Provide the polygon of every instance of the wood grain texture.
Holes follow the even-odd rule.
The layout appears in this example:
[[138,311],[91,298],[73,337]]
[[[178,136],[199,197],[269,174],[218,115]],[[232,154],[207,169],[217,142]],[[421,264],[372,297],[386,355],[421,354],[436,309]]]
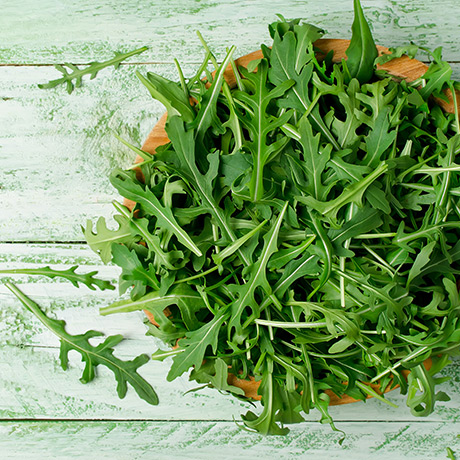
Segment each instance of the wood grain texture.
[[[353,14],[353,2],[338,0],[301,2],[293,0],[200,0],[139,0],[135,2],[107,0],[98,1],[96,6],[92,0],[52,0],[12,2],[1,0],[0,28],[2,39],[0,45],[0,63],[52,63],[69,61],[78,63],[111,58],[113,50],[126,51],[150,44],[150,50],[134,59],[138,62],[171,62],[174,56],[185,62],[197,62],[197,55],[202,55],[202,48],[194,32],[199,29],[217,54],[222,57],[228,44],[237,44],[240,56],[249,52],[269,41],[267,24],[275,20],[278,12],[289,18],[300,17],[327,30],[330,38],[349,38]],[[364,11],[372,26],[376,41],[385,46],[400,45],[412,40],[421,45],[433,47],[443,45],[446,57],[451,60],[458,60],[458,19],[460,15],[460,3],[456,0],[363,0]]]
[[[113,215],[111,201],[118,197],[106,178],[113,166],[127,166],[135,157],[109,134],[112,129],[139,146],[164,111],[134,77],[135,70],[150,70],[176,80],[173,56],[186,63],[184,73],[192,73],[204,52],[194,32],[199,29],[220,59],[229,44],[236,44],[240,56],[270,42],[266,26],[279,12],[288,17],[299,17],[328,29],[328,37],[350,37],[352,1],[242,0],[140,0],[136,2],[105,0],[49,0],[0,1],[0,163],[0,242],[11,241],[15,244],[0,244],[0,268],[50,265],[61,270],[79,262],[88,270],[99,269],[104,279],[113,279],[119,274],[115,267],[104,267],[86,246],[56,243],[83,240],[80,228],[87,218]],[[313,412],[305,424],[292,427],[292,434],[285,438],[273,437],[264,438],[239,430],[232,421],[250,407],[210,389],[184,395],[193,385],[185,376],[169,384],[165,379],[170,362],[150,362],[139,371],[152,382],[160,395],[160,406],[148,406],[130,389],[124,401],[117,398],[114,379],[110,372],[102,369],[96,381],[85,386],[79,382],[81,363],[78,354],[70,352],[71,369],[65,373],[59,366],[57,338],[41,327],[5,289],[0,287],[0,420],[0,459],[62,459],[95,457],[109,460],[154,459],[222,459],[250,456],[281,459],[445,459],[447,445],[460,454],[460,362],[456,362],[443,372],[453,378],[442,387],[453,399],[440,405],[428,419],[413,418],[405,406],[403,396],[393,393],[388,397],[401,406],[396,410],[376,400],[330,408],[338,426],[349,434],[342,448],[336,443],[340,436],[315,421],[320,417]],[[460,3],[456,0],[362,0],[377,42],[387,46],[404,44],[411,40],[431,48],[443,45],[446,59],[453,61],[454,77],[460,79],[459,25]],[[141,312],[100,318],[97,308],[118,298],[117,293],[76,289],[62,281],[20,276],[19,287],[45,307],[49,314],[65,319],[74,333],[93,328],[108,334],[123,333],[127,339],[116,348],[118,356],[128,359],[142,352],[153,352],[161,343],[143,335],[145,328]],[[111,58],[114,51],[128,51],[146,44],[151,49],[130,62],[156,62],[160,65],[123,65],[118,71],[107,69],[69,96],[62,87],[42,92],[35,85],[60,76],[49,64],[67,61],[80,63]],[[37,245],[21,244],[28,241],[47,241],[51,244]],[[21,67],[14,64],[39,64]]]
[[126,422],[89,421],[83,422],[44,422],[14,422],[0,423],[0,434],[2,453],[8,460],[65,459],[89,459],[88,455],[103,460],[227,460],[239,458],[256,458],[284,460],[342,460],[346,459],[355,460],[384,459],[405,460],[420,459],[438,460],[446,458],[446,446],[460,453],[460,441],[457,437],[458,424],[446,422],[408,423],[395,421],[383,425],[361,421],[349,422],[340,425],[348,434],[341,447],[338,443],[341,435],[330,431],[329,427],[310,423],[295,427],[287,437],[264,437],[240,430],[231,422],[150,422],[146,421]]

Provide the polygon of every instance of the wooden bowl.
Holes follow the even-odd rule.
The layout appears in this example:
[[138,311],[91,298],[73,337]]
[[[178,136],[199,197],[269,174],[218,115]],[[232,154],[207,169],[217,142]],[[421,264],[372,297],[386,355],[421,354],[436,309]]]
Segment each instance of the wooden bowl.
[[[377,65],[377,70],[386,70],[392,76],[399,79],[403,79],[409,82],[421,77],[428,69],[427,65],[415,59],[411,59],[406,55],[382,65]],[[345,53],[351,40],[341,39],[319,39],[314,44],[324,56],[329,52],[333,51],[332,62],[339,63],[347,57]],[[143,144],[142,150],[153,155],[158,147],[170,142],[164,129],[167,118],[166,112],[154,127]],[[259,401],[261,397],[257,392],[260,383],[252,377],[248,380],[240,379],[233,374],[229,374],[228,383],[242,389],[247,397]],[[246,67],[252,61],[263,57],[262,51],[258,50],[235,60],[236,65]],[[346,395],[340,398],[331,391],[325,390],[330,398],[330,405],[337,405],[346,404],[359,401]],[[446,91],[449,102],[435,97],[434,101],[447,112],[454,113],[455,110],[451,90]],[[236,79],[230,64],[224,72],[224,77],[231,89],[236,87]],[[373,389],[380,393],[389,391],[397,387],[390,388],[390,385],[382,391],[379,384],[369,384]],[[135,207],[135,202],[125,199],[123,204],[131,210]],[[377,46],[380,55],[390,53],[389,49],[382,46]],[[151,312],[144,311],[151,323],[158,326]],[[431,366],[431,359],[427,359],[424,364],[428,370]],[[457,102],[460,107],[460,94],[456,92]],[[138,156],[135,161],[142,162],[142,158]],[[403,371],[406,378],[410,371]]]

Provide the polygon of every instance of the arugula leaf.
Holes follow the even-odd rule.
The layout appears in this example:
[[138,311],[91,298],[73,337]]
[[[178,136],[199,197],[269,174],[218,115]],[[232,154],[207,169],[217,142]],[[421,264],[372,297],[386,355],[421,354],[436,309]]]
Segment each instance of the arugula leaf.
[[106,263],[110,262],[112,257],[111,252],[112,243],[127,243],[133,241],[134,234],[126,217],[119,215],[115,215],[114,220],[118,223],[119,227],[117,230],[111,230],[107,227],[104,216],[99,218],[96,223],[96,233],[93,232],[93,225],[91,220],[87,220],[86,229],[82,228],[86,240],[92,250],[98,254],[103,262]]
[[352,78],[356,78],[361,83],[366,83],[372,78],[374,70],[374,61],[378,56],[378,52],[369,27],[364,16],[362,8],[359,0],[354,0],[354,20],[352,26],[352,36],[349,47],[346,51],[347,59],[346,64]]
[[267,294],[271,294],[271,288],[266,277],[266,268],[270,258],[278,249],[277,241],[280,229],[285,213],[287,209],[288,203],[286,202],[276,221],[269,232],[264,236],[264,246],[257,262],[250,266],[248,270],[249,278],[248,282],[242,286],[236,285],[229,286],[229,289],[239,293],[237,300],[232,305],[232,316],[228,325],[229,332],[235,327],[237,335],[241,335],[241,316],[245,307],[250,307],[256,317],[258,316],[259,306],[254,297],[255,289],[260,286]]
[[80,379],[82,383],[87,383],[95,379],[97,365],[104,365],[113,372],[117,381],[117,393],[120,398],[124,398],[127,392],[127,383],[131,385],[140,397],[153,406],[158,404],[158,397],[151,385],[142,377],[138,374],[137,369],[148,362],[149,358],[144,354],[137,357],[131,361],[123,361],[113,355],[113,347],[123,340],[122,335],[108,336],[101,344],[94,346],[90,344],[89,339],[102,336],[104,334],[92,330],[83,334],[73,335],[66,332],[65,327],[66,323],[62,320],[57,320],[47,317],[38,305],[24,294],[14,285],[8,282],[4,284],[31,313],[35,315],[44,325],[59,338],[61,343],[60,356],[61,366],[65,371],[68,367],[68,352],[74,350],[81,354],[86,366]]
[[375,63],[377,65],[382,65],[394,59],[399,58],[405,55],[407,55],[410,59],[414,59],[417,53],[418,53],[419,47],[413,43],[412,44],[393,47],[389,47],[389,53],[382,54],[376,58]]
[[171,381],[186,372],[190,367],[194,366],[196,370],[200,370],[208,346],[210,346],[215,354],[216,352],[219,332],[222,325],[228,318],[228,314],[225,310],[221,310],[216,316],[198,329],[185,334],[185,338],[179,342],[179,347],[185,351],[174,356],[173,362],[166,380]]
[[99,272],[95,271],[87,273],[76,273],[76,269],[80,268],[76,265],[66,270],[56,270],[49,267],[49,266],[38,268],[26,269],[28,268],[12,269],[6,269],[0,270],[0,274],[21,274],[47,276],[52,279],[58,277],[63,278],[71,282],[75,287],[79,287],[79,284],[86,285],[89,289],[94,290],[98,287],[101,291],[107,289],[112,290],[116,288],[108,281],[95,278],[95,275]]
[[[80,69],[77,65],[67,62],[63,64],[55,64],[54,67],[64,75],[61,78],[49,81],[48,83],[38,84],[39,89],[48,89],[53,88],[61,84],[65,84],[68,94],[71,94],[75,87],[79,88],[82,84],[82,78],[86,75],[90,75],[90,79],[94,79],[100,70],[113,65],[117,69],[120,65],[121,62],[132,56],[145,52],[149,47],[143,47],[127,53],[122,53],[116,52],[114,58],[103,62],[91,62],[87,67]],[[66,68],[72,71],[70,73]],[[75,79],[75,83],[71,81]]]
[[157,224],[169,229],[183,245],[199,256],[203,255],[200,250],[186,232],[180,227],[170,209],[163,206],[155,195],[149,189],[138,183],[132,173],[129,173],[120,169],[115,169],[110,176],[110,181],[124,197],[130,199],[139,203],[142,208],[156,216]]

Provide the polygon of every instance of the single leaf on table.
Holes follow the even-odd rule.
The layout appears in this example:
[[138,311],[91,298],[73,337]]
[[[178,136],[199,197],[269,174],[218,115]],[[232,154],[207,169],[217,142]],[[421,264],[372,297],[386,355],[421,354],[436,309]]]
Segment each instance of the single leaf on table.
[[87,220],[86,229],[82,228],[85,238],[91,249],[99,255],[103,263],[107,264],[112,260],[111,247],[113,243],[129,243],[135,241],[135,235],[132,230],[129,221],[124,217],[120,215],[115,215],[114,219],[118,224],[118,229],[112,230],[108,228],[104,217],[100,217],[97,221],[96,226],[96,233],[93,232],[93,225],[91,220]]
[[130,361],[123,361],[113,355],[113,347],[123,340],[122,335],[109,336],[101,344],[94,346],[90,344],[89,339],[102,336],[101,332],[91,330],[83,334],[73,335],[66,332],[65,327],[66,323],[62,320],[52,319],[45,315],[41,308],[14,285],[8,282],[4,284],[38,320],[59,338],[61,343],[60,356],[61,366],[65,371],[68,367],[68,352],[74,350],[81,354],[85,367],[81,379],[82,383],[87,383],[95,379],[97,365],[104,365],[113,372],[118,383],[117,390],[119,398],[124,398],[127,392],[127,383],[131,385],[140,397],[153,406],[158,404],[158,397],[151,385],[137,372],[138,368],[149,361],[149,357],[143,354]]
[[198,371],[200,368],[209,345],[216,354],[218,341],[219,333],[224,322],[228,319],[229,315],[225,309],[221,309],[212,319],[196,330],[187,332],[184,338],[179,341],[179,347],[185,351],[173,357],[173,363],[167,376],[167,380],[171,381],[180,376],[190,368],[194,366]]
[[[81,87],[83,76],[90,75],[90,79],[94,79],[100,70],[113,65],[117,69],[121,62],[132,56],[142,53],[148,49],[148,47],[143,47],[127,53],[122,53],[116,52],[114,58],[103,62],[92,62],[86,67],[81,69],[76,65],[71,63],[57,64],[53,66],[63,74],[61,78],[50,81],[44,84],[38,84],[39,89],[46,89],[53,88],[61,84],[65,84],[68,93],[71,94],[75,87]],[[65,67],[66,67],[73,72],[70,73]],[[76,80],[74,84],[72,80]]]
[[65,270],[57,270],[53,269],[48,266],[39,268],[29,269],[8,269],[0,270],[0,274],[20,274],[33,275],[46,276],[52,279],[57,277],[59,278],[63,278],[71,282],[75,287],[79,287],[79,284],[85,284],[89,289],[94,290],[98,287],[101,291],[107,289],[112,290],[116,288],[108,281],[95,278],[95,275],[99,272],[95,271],[87,273],[76,273],[77,265]]
[[349,47],[346,51],[347,59],[346,64],[352,78],[356,78],[361,83],[366,83],[372,78],[374,71],[374,61],[379,55],[368,24],[366,20],[359,0],[354,0],[354,20],[352,26],[352,36]]
[[128,172],[117,168],[110,175],[110,180],[112,184],[124,197],[134,201],[140,205],[144,210],[156,217],[157,222],[157,226],[170,230],[182,244],[198,256],[202,255],[200,250],[186,232],[181,227],[177,222],[170,208],[163,206],[153,192],[147,187],[137,181],[132,172]]

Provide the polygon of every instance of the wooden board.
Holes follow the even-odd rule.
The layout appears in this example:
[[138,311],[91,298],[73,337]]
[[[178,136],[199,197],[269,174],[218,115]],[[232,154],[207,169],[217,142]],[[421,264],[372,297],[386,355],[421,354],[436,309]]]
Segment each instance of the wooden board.
[[[95,3],[88,0],[27,0],[20,2],[1,2],[0,24],[0,245],[0,268],[51,266],[60,270],[78,263],[87,271],[97,269],[105,279],[114,280],[119,274],[117,267],[104,266],[84,244],[72,244],[84,240],[80,228],[87,218],[113,215],[112,200],[118,197],[106,178],[112,167],[129,165],[136,156],[118,143],[110,133],[112,129],[139,146],[165,109],[148,95],[133,74],[150,70],[175,80],[174,56],[182,62],[186,74],[191,74],[204,53],[195,32],[198,28],[221,59],[228,44],[236,44],[238,57],[269,41],[266,25],[280,12],[289,18],[299,17],[328,29],[330,37],[349,37],[352,18],[352,1],[240,0],[141,0],[137,2],[104,0]],[[32,317],[0,283],[0,459],[91,459],[225,459],[243,456],[284,459],[446,459],[446,446],[460,454],[460,362],[456,361],[443,372],[453,378],[441,386],[453,399],[440,405],[427,420],[413,417],[405,406],[404,397],[395,392],[388,396],[401,407],[394,409],[376,400],[330,408],[336,424],[349,434],[341,448],[337,443],[340,435],[317,423],[318,413],[309,414],[307,423],[293,427],[290,436],[264,438],[240,430],[232,420],[251,408],[238,400],[209,389],[183,394],[194,386],[185,376],[171,383],[165,381],[169,363],[150,362],[139,370],[154,385],[160,397],[160,405],[153,407],[142,402],[131,388],[124,400],[117,399],[113,374],[103,368],[93,383],[84,386],[79,382],[82,366],[78,354],[70,352],[70,370],[62,371],[58,359],[58,340]],[[100,317],[98,309],[118,298],[118,293],[77,289],[62,281],[26,276],[14,278],[21,289],[46,308],[49,315],[65,319],[73,333],[95,328],[107,335],[121,333],[127,338],[117,349],[117,355],[128,360],[142,352],[152,353],[161,342],[144,335],[143,313]],[[442,44],[456,76],[460,80],[459,24],[460,3],[456,0],[361,0],[378,44],[389,46],[413,42],[434,48]],[[64,87],[41,91],[35,85],[60,76],[50,64],[68,61],[79,63],[108,59],[116,51],[128,51],[146,44],[150,50],[117,69],[104,69],[94,81],[85,80],[83,86],[68,96]]]
[[97,458],[103,460],[205,460],[245,458],[255,458],[289,460],[318,460],[421,459],[438,460],[445,459],[447,446],[460,453],[460,441],[458,437],[458,424],[446,422],[431,422],[419,423],[393,422],[382,424],[372,424],[365,421],[350,421],[340,426],[347,431],[347,436],[341,447],[338,443],[341,433],[331,433],[328,427],[315,423],[307,423],[303,426],[296,426],[287,437],[264,437],[240,430],[233,422],[205,421],[180,422],[118,421],[95,421],[74,422],[48,421],[0,423],[1,448],[8,454],[7,460],[21,460],[44,459],[49,460]]
[[[197,62],[197,54],[202,56],[202,47],[194,32],[199,29],[217,55],[222,58],[228,45],[237,44],[239,56],[250,52],[269,40],[267,24],[274,21],[278,12],[288,18],[300,17],[327,30],[330,38],[349,38],[353,14],[353,2],[340,0],[299,2],[294,0],[169,0],[162,1],[140,0],[135,2],[106,0],[98,1],[96,6],[92,0],[67,0],[63,2],[53,0],[10,2],[3,0],[0,18],[1,41],[0,46],[0,61],[7,64],[26,63],[52,63],[68,61],[78,63],[108,59],[114,50],[127,51],[146,45],[151,46],[149,51],[133,59],[133,62],[171,62],[174,56],[182,62]],[[418,44],[434,48],[443,44],[446,58],[458,61],[458,19],[460,15],[460,3],[456,0],[363,0],[363,8],[372,26],[377,43],[387,46],[406,44],[411,40]]]

